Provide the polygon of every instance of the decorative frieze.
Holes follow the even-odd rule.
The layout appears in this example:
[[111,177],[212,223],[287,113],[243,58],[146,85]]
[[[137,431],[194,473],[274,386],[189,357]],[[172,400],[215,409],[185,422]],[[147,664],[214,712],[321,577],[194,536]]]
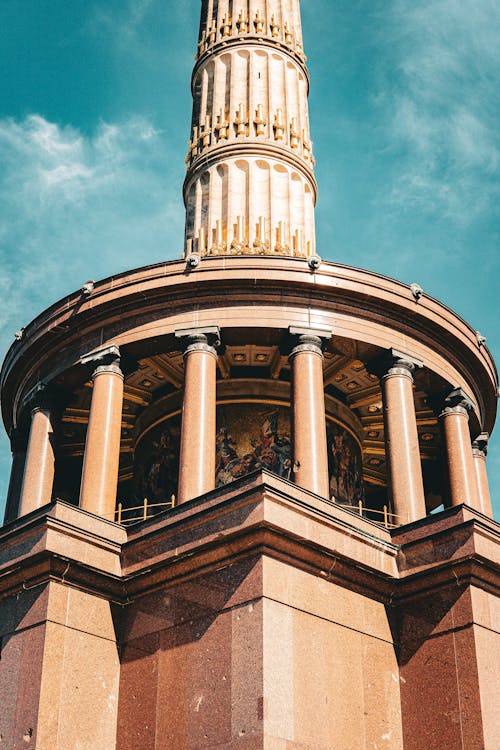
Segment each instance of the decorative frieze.
[[207,20],[206,28],[202,29],[195,58],[197,60],[207,53],[211,53],[217,44],[226,43],[232,39],[238,40],[256,37],[263,38],[267,41],[282,46],[305,61],[302,43],[298,32],[294,30],[295,26],[293,21],[289,18],[285,18],[283,24],[279,22],[275,12],[268,14],[257,8],[251,22],[248,11],[244,9],[237,10],[232,17],[228,10],[223,13],[219,26],[216,17]]
[[[211,147],[217,146],[220,142],[230,139],[230,125],[226,113],[221,109],[215,117],[215,126],[211,127],[211,116],[207,114],[202,125],[193,127],[193,136],[188,143],[188,150],[186,158],[186,163],[189,167],[195,159]],[[272,122],[272,131],[268,139],[291,149],[300,154],[305,161],[313,165],[314,161],[312,154],[312,143],[307,137],[305,128],[300,132],[297,117],[292,117],[288,127],[285,122],[283,110],[279,107],[275,112]],[[235,112],[232,123],[235,137],[239,139],[244,138],[266,138],[268,134],[267,126],[269,122],[264,104],[257,104],[253,121],[254,128],[250,129],[248,115],[242,102]]]

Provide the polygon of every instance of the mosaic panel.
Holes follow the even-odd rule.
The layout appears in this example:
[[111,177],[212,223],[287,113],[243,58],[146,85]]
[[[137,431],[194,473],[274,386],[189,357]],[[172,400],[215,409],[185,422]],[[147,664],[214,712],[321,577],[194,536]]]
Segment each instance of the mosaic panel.
[[168,502],[172,496],[177,494],[179,463],[180,429],[181,421],[180,414],[154,427],[137,446],[135,458],[135,468],[134,475],[136,500],[140,503],[146,497],[151,504]]
[[[262,404],[226,404],[217,407],[216,464],[215,487],[221,487],[258,469],[265,469],[285,479],[291,479],[292,473],[291,419],[289,407]],[[151,504],[167,502],[177,493],[179,463],[180,415],[171,418],[154,427],[138,444],[135,457],[135,494],[139,503],[146,497]],[[328,420],[327,433],[330,495],[339,502],[353,505],[363,498],[362,463],[360,447],[350,432],[337,423]]]
[[361,449],[351,433],[338,424],[327,421],[327,436],[330,496],[340,503],[354,505],[363,499],[364,493],[363,489]]
[[291,479],[291,433],[289,408],[268,406],[261,404],[235,404],[219,406],[217,410],[217,441],[216,486],[219,487],[260,468],[266,469],[285,479]]

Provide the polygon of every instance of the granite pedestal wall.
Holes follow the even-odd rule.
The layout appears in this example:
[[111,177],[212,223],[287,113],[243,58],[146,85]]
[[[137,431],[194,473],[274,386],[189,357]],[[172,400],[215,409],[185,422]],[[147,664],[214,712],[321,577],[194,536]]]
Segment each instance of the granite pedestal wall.
[[500,716],[496,708],[500,686],[500,601],[496,586],[500,549],[495,539],[498,526],[465,506],[460,507],[393,534],[393,539],[403,548],[399,565],[401,586],[400,603],[394,610],[393,621],[398,651],[405,750],[421,750],[425,748],[452,747],[481,750],[498,747],[500,743]]
[[263,554],[139,600],[125,612],[117,747],[121,750],[135,750],[141,740],[148,748],[299,748],[361,750],[367,747],[402,748],[402,732],[397,661],[385,605]]
[[2,664],[0,670],[0,692],[2,696],[1,723],[2,746],[14,750],[29,748],[48,750],[59,748],[114,747],[119,681],[119,661],[109,603],[102,599],[57,583],[49,583],[18,596],[10,597],[1,604],[0,637],[2,641]]
[[474,587],[457,586],[427,597],[403,608],[399,614],[401,620],[399,657],[401,681],[401,697],[404,722],[404,750],[418,750],[429,747],[467,748],[473,750],[497,747],[500,734],[500,721],[497,709],[500,667],[500,646],[498,613],[494,624],[495,610],[494,600],[489,594]]
[[500,737],[495,698],[498,693],[500,532],[497,523],[463,505],[391,531],[270,474],[262,473],[246,477],[127,530],[58,501],[11,523],[0,532],[0,618],[2,634],[0,732],[5,747],[15,750],[136,750],[266,749],[271,750],[437,750],[446,747],[468,750],[498,750]]
[[0,567],[2,571],[2,597],[0,601],[0,638],[1,648],[0,671],[0,730],[1,746],[13,750],[60,750],[115,747],[120,665],[110,602],[89,583],[73,579],[72,566],[93,579],[98,570],[104,577],[119,571],[119,544],[126,536],[123,530],[78,510],[59,503],[44,508],[0,531]]

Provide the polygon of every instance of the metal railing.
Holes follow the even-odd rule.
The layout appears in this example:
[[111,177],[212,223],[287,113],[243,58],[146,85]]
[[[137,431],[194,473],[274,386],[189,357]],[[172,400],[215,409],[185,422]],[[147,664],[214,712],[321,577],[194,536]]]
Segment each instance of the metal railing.
[[174,494],[169,501],[161,503],[150,503],[148,499],[144,498],[142,505],[133,507],[123,507],[123,503],[119,502],[116,509],[113,520],[121,525],[126,525],[139,522],[144,521],[160,512],[158,509],[166,510],[174,508],[176,503],[176,498]]
[[[337,502],[333,496],[330,500],[330,502],[335,505],[357,513],[360,516],[366,519],[383,526],[387,529],[395,528],[402,524],[398,521],[399,517],[395,514],[390,512],[387,505],[383,506],[382,510],[373,509],[363,505],[363,501],[359,500],[357,505],[353,505]],[[378,516],[381,516],[380,520],[378,520]],[[371,516],[376,516],[375,519]]]
[[[131,507],[123,507],[123,503],[119,502],[113,517],[113,520],[117,523],[124,526],[143,521],[154,516],[161,511],[173,509],[176,504],[176,496],[172,495],[170,501],[159,503],[150,503],[148,499],[144,498],[142,505]],[[332,504],[358,514],[361,517],[385,527],[387,529],[393,529],[400,525],[397,515],[389,511],[388,506],[384,505],[382,510],[378,510],[364,506],[360,499],[357,504],[353,505],[337,502],[333,496],[330,500]]]

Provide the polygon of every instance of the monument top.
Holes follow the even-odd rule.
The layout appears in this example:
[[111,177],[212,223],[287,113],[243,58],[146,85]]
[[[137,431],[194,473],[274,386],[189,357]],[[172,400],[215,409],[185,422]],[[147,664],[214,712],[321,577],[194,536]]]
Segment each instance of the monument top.
[[307,258],[316,253],[314,211],[317,188],[313,173],[314,161],[310,136],[308,105],[309,78],[303,48],[299,0],[218,1],[203,0],[199,40],[192,80],[193,105],[192,128],[187,157],[187,174],[184,186],[186,213],[185,255],[276,255]]

